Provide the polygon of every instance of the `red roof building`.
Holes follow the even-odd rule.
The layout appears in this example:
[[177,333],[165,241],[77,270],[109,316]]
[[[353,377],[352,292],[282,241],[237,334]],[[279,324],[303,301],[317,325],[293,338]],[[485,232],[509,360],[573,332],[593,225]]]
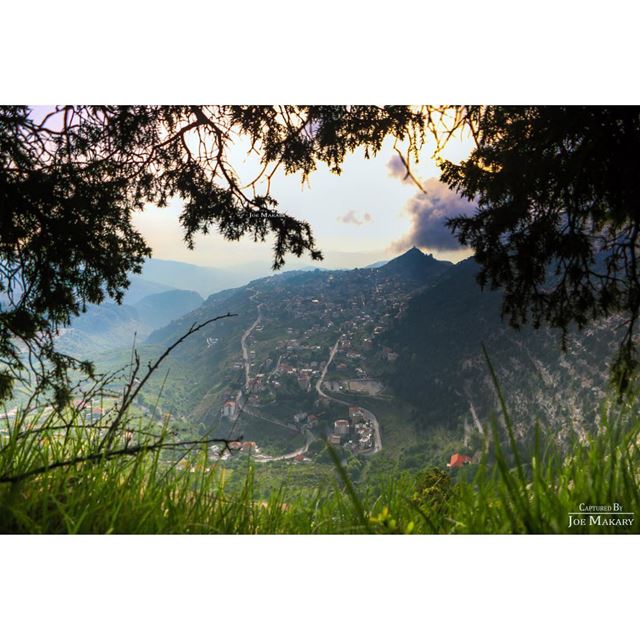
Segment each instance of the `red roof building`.
[[450,461],[447,465],[447,467],[452,468],[458,468],[470,463],[471,461],[471,457],[457,453],[451,455]]

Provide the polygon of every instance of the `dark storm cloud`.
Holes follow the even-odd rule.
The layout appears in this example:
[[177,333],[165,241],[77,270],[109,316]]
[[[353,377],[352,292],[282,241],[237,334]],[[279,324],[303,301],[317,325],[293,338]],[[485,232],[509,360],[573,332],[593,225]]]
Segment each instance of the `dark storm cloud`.
[[475,212],[475,204],[460,197],[437,179],[431,178],[425,182],[425,193],[419,192],[406,204],[406,211],[412,219],[412,228],[408,234],[393,244],[393,249],[398,250],[403,250],[413,246],[435,250],[456,250],[462,248],[446,225],[448,219],[459,216],[472,216]]
[[359,218],[354,210],[350,210],[345,215],[337,217],[337,221],[346,224],[351,224],[360,225],[374,221],[370,213],[365,212],[362,219]]

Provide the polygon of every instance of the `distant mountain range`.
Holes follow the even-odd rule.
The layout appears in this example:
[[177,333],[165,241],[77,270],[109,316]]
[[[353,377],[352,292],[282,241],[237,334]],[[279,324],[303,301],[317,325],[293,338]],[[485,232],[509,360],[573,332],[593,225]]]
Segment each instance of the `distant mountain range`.
[[234,269],[222,269],[207,267],[176,261],[151,258],[146,261],[141,274],[129,274],[130,285],[125,293],[122,306],[109,300],[99,305],[89,305],[87,312],[74,319],[70,327],[62,331],[62,335],[58,342],[60,348],[74,354],[97,352],[112,348],[130,347],[135,334],[139,340],[146,338],[151,332],[170,323],[201,305],[205,298],[220,291],[245,285],[251,280],[259,276],[264,276],[270,271],[261,264],[248,264]]
[[[201,266],[178,261],[151,258],[146,261],[141,275],[133,275],[131,279],[132,285],[126,295],[130,297],[132,293],[137,302],[142,296],[136,295],[136,289],[146,289],[146,295],[172,289],[178,289],[195,291],[205,298],[216,292],[245,285],[253,280],[276,274],[271,269],[271,264],[261,262],[247,263],[222,269],[215,267]],[[305,265],[294,268],[289,267],[279,272],[314,270],[321,267],[317,265]]]
[[87,311],[74,320],[69,328],[63,330],[58,343],[59,348],[73,354],[84,354],[118,348],[131,346],[135,335],[142,340],[154,330],[169,324],[173,321],[201,305],[204,299],[197,292],[171,289],[145,296],[137,301],[137,296],[144,290],[155,289],[146,281],[138,279],[134,295],[125,297],[128,303],[119,305],[112,302],[106,302],[100,305],[89,305]]
[[222,269],[195,265],[177,261],[165,260],[152,258],[146,261],[141,275],[142,279],[148,282],[161,283],[169,288],[196,291],[204,298],[222,289],[231,288],[247,284],[256,274],[250,273],[243,269],[236,270],[232,269]]
[[130,275],[130,286],[126,291],[124,297],[124,303],[130,305],[134,305],[144,298],[150,295],[166,292],[174,289],[173,286],[144,279],[141,275]]

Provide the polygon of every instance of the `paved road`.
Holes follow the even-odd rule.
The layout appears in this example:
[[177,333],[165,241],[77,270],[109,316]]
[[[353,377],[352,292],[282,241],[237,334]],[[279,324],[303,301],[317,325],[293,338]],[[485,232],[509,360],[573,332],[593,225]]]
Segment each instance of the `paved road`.
[[[270,456],[263,454],[259,454],[254,457],[256,462],[268,462],[282,460],[292,459],[301,454],[306,454],[311,443],[316,440],[316,436],[306,427],[301,427],[305,437],[305,442],[303,446],[291,452],[278,456]],[[244,413],[278,426],[285,428],[296,433],[301,433],[298,428],[271,417],[267,417],[248,408],[245,405],[243,409]]]
[[242,353],[245,369],[245,389],[247,389],[250,376],[250,363],[247,350],[246,341],[255,328],[262,320],[262,303],[257,304],[258,315],[255,321],[243,334],[241,340]]
[[301,454],[303,455],[307,453],[309,446],[316,438],[308,428],[304,428],[305,440],[305,444],[296,450],[280,456],[271,456],[260,454],[255,456],[254,459],[257,462],[268,462],[282,460],[292,459]]
[[[316,385],[316,390],[320,396],[325,398],[333,402],[348,406],[352,406],[356,402],[350,402],[335,398],[327,394],[322,388],[323,382],[329,367],[335,356],[341,338],[338,339],[331,350],[329,358]],[[372,451],[366,453],[376,453],[382,450],[382,446],[381,431],[379,423],[375,415],[370,411],[362,407],[365,418],[370,422],[374,432],[374,446]]]
[[[305,454],[308,450],[310,443],[316,439],[310,429],[302,428],[305,435],[305,445],[291,452],[278,456],[255,455],[256,462],[267,462],[294,458],[300,454]],[[316,390],[318,394],[332,402],[338,403],[350,407],[353,403],[335,398],[327,394],[322,388],[323,383],[329,367],[335,357],[341,337],[339,337],[331,349],[329,358],[322,371],[321,375],[316,384]],[[241,339],[242,352],[245,368],[245,389],[247,388],[250,375],[250,365],[246,343],[247,339],[255,328],[262,320],[262,303],[258,303],[258,316],[256,320],[243,335]],[[370,422],[374,432],[374,449],[365,453],[373,454],[382,450],[381,428],[375,415],[367,409],[362,408],[365,418]],[[264,416],[248,408],[245,402],[240,410],[256,418],[261,419],[281,427],[298,432],[296,428],[276,419]]]
[[294,432],[299,433],[299,429],[282,421],[276,419],[271,417],[265,416],[260,413],[250,409],[244,404],[243,412],[256,418],[266,421]]
[[[278,456],[256,455],[255,462],[267,462],[281,460],[292,459],[301,454],[305,454],[308,450],[309,446],[316,438],[309,429],[304,428],[305,444],[301,447],[291,452]],[[258,313],[257,319],[244,333],[241,339],[242,355],[244,363],[245,373],[245,389],[247,389],[250,376],[250,363],[246,341],[255,328],[262,320],[262,303],[258,303],[257,307]],[[242,395],[241,402],[244,398],[244,402],[240,406],[240,411],[254,417],[297,433],[301,432],[296,428],[288,424],[274,418],[264,416],[259,413],[248,408],[246,399]],[[280,357],[274,371],[275,372],[280,361]]]
[[320,396],[339,403],[348,405],[349,403],[337,400],[329,396],[323,391],[322,386],[325,377],[329,367],[335,356],[341,337],[339,337],[334,345],[331,350],[329,359],[326,364],[316,385],[316,391]]

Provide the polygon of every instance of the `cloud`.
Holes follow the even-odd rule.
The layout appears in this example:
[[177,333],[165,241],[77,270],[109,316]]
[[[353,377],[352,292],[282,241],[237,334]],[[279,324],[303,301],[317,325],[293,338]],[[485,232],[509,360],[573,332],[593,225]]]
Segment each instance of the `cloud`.
[[408,234],[391,245],[394,250],[399,251],[415,246],[425,249],[438,250],[456,250],[462,248],[446,224],[447,220],[453,217],[475,215],[476,205],[459,196],[436,178],[431,178],[424,183],[425,193],[420,192],[410,199],[405,206],[406,211],[412,219],[412,227]]
[[387,166],[389,176],[403,180],[408,180],[410,179],[407,175],[406,167],[398,154],[394,154],[390,159],[386,166]]
[[342,216],[338,216],[337,221],[346,224],[351,224],[360,225],[372,222],[373,218],[371,214],[367,212],[365,212],[361,220],[353,209],[351,210]]

